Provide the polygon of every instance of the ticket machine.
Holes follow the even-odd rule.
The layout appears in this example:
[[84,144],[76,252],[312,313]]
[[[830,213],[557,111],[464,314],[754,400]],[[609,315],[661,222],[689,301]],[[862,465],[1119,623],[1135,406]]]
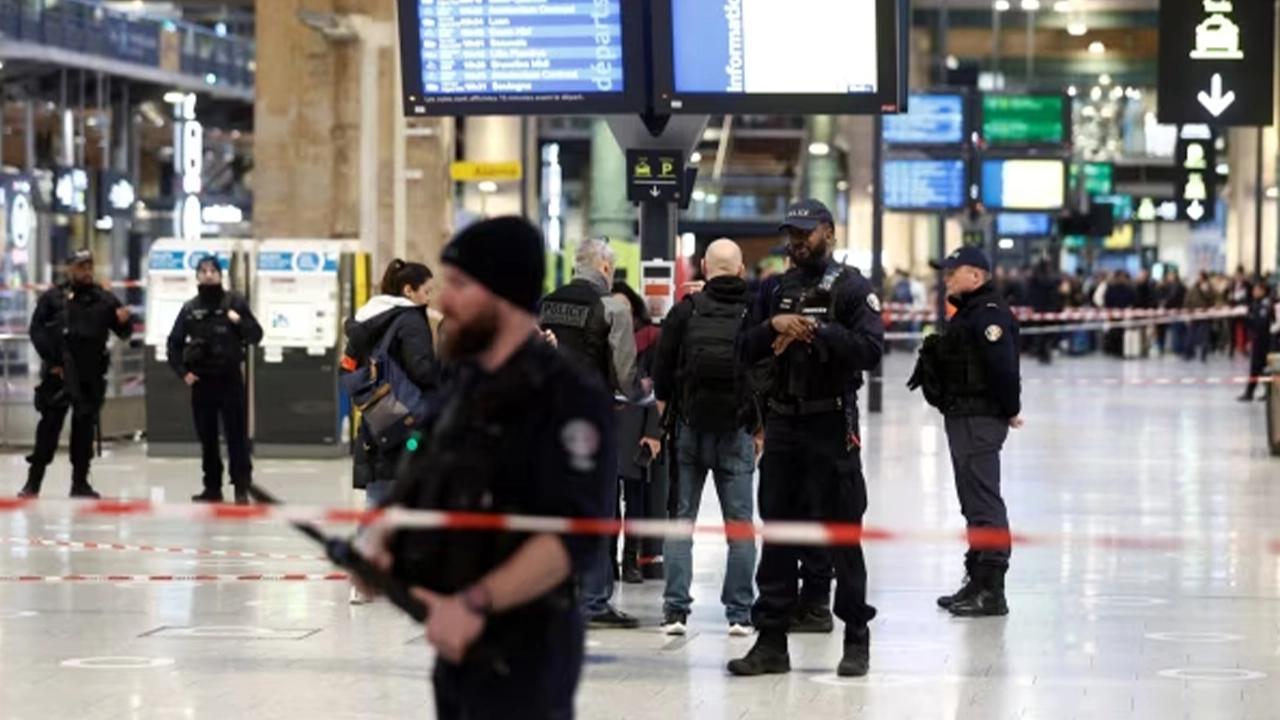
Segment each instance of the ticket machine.
[[144,362],[147,451],[149,457],[199,457],[200,449],[195,432],[189,390],[168,365],[167,340],[182,306],[197,294],[196,267],[205,256],[216,256],[223,270],[223,283],[226,288],[246,295],[254,243],[245,240],[205,239],[196,242],[176,239],[158,239],[151,245],[146,264],[146,349]]
[[341,322],[350,312],[356,244],[330,240],[267,240],[258,244],[254,282],[254,311],[264,329],[264,340],[256,352],[253,403],[255,451],[258,456],[300,458],[337,457],[349,452],[349,409],[337,383],[342,339]]

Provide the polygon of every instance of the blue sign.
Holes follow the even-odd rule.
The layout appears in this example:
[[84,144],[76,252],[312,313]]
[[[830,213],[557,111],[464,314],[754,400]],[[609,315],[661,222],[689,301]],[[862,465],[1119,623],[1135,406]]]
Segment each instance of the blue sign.
[[964,160],[959,159],[890,159],[884,163],[884,207],[889,210],[941,211],[962,209],[965,205],[967,178]]
[[150,270],[170,271],[174,271],[186,269],[186,251],[182,250],[172,250],[162,251],[154,250],[150,253],[148,266]]
[[907,113],[896,115],[888,115],[884,117],[883,133],[885,142],[891,145],[925,145],[962,144],[965,139],[965,98],[961,95],[911,94]]
[[1052,235],[1053,221],[1052,216],[1046,213],[1002,213],[996,216],[996,234],[1002,237],[1047,237]]
[[981,175],[982,186],[981,193],[982,202],[988,209],[1035,210],[1058,210],[1064,206],[1066,198],[1066,171],[1064,162],[1058,159],[1038,158],[1018,158],[1020,159],[983,160]]
[[258,254],[257,268],[261,271],[268,271],[285,272],[293,270],[293,253],[289,251],[263,251]]
[[296,264],[297,269],[301,271],[317,271],[323,269],[322,260],[319,254],[314,252],[302,252],[297,255]]
[[259,271],[278,272],[333,273],[338,272],[338,254],[329,252],[305,251],[296,252],[285,250],[259,252],[257,266]]

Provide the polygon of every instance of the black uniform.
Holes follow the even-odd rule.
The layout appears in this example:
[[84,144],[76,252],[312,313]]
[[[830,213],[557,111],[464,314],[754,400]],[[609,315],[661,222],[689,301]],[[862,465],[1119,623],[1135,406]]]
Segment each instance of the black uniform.
[[[123,340],[132,336],[132,319],[120,322],[116,311],[123,306],[114,294],[96,285],[77,286],[67,282],[45,292],[40,298],[30,324],[30,338],[42,362],[40,382],[35,392],[35,406],[41,417],[37,427],[34,451],[27,459],[30,464],[27,489],[37,495],[46,469],[53,460],[68,410],[72,415],[70,446],[73,491],[87,489],[95,432],[106,391],[106,375],[109,365],[106,347],[111,333]],[[62,368],[61,378],[53,374],[53,368]]]
[[1241,399],[1252,399],[1256,391],[1257,383],[1256,378],[1263,376],[1266,370],[1267,358],[1272,346],[1272,327],[1275,323],[1275,306],[1273,300],[1269,295],[1260,299],[1252,299],[1249,304],[1245,324],[1251,342],[1250,365],[1250,380]]
[[[861,466],[856,397],[864,372],[879,364],[883,350],[883,328],[879,303],[868,281],[855,269],[831,261],[816,269],[793,268],[758,298],[742,345],[748,365],[773,357],[772,343],[777,337],[770,320],[778,314],[801,314],[819,321],[813,344],[794,342],[774,363],[769,388],[764,452],[760,469],[759,510],[765,521],[814,520],[860,523],[867,506],[865,481]],[[757,573],[759,596],[752,613],[754,625],[762,631],[787,631],[798,597],[800,547],[765,543]],[[866,566],[861,546],[843,546],[829,550],[837,585],[834,612],[846,624],[846,634],[859,634],[877,613],[866,601]]]
[[[501,368],[490,375],[471,363],[460,366],[454,380],[443,390],[437,415],[429,418],[423,447],[405,455],[405,466],[393,493],[392,504],[419,509],[597,518],[611,517],[614,510],[607,497],[616,480],[615,432],[611,397],[597,380],[588,376],[539,339],[531,339]],[[584,625],[571,579],[539,600],[489,619],[483,635],[460,665],[437,660],[434,679],[438,717],[473,720],[518,718],[558,719],[573,717],[573,700],[583,661]],[[466,589],[512,556],[528,537],[520,534],[403,531],[393,542],[394,573],[411,583],[445,594]],[[598,537],[562,536],[576,571],[598,558]]]
[[[1019,325],[993,282],[976,290],[951,300],[958,310],[941,335],[927,339],[910,386],[924,388],[926,398],[943,412],[960,505],[969,529],[1009,530],[1006,506],[1001,496],[1000,452],[1010,430],[1009,421],[1020,414]],[[956,603],[972,597],[975,591],[985,587],[1000,598],[993,607],[1003,607],[1003,577],[1009,563],[1010,549],[1006,539],[997,533],[974,544],[965,555],[965,566],[969,580],[959,593],[938,599],[941,606],[958,610]]]
[[560,348],[585,367],[599,374],[601,381],[610,389],[620,387],[612,362],[612,352],[609,341],[610,327],[601,292],[582,277],[574,280],[546,296],[541,303],[539,323],[542,329],[554,332]]
[[[207,499],[217,498],[221,493],[223,466],[219,445],[219,417],[226,436],[231,482],[241,492],[253,481],[247,422],[247,399],[242,371],[245,344],[256,344],[262,340],[263,330],[242,297],[216,285],[200,287],[198,296],[187,302],[179,313],[167,341],[168,362],[180,378],[191,372],[199,378],[191,388],[194,424],[202,449],[203,482]],[[231,310],[240,316],[239,322],[232,322],[228,315]]]

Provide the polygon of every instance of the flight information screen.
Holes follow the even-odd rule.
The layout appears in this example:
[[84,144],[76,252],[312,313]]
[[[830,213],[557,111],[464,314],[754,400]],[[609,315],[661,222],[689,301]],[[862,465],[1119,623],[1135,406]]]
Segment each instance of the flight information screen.
[[1045,237],[1052,235],[1053,225],[1053,217],[1046,213],[1002,213],[996,216],[996,234],[1002,237]]
[[773,112],[782,111],[778,98],[805,99],[785,107],[790,112],[806,112],[822,106],[834,112],[893,111],[898,103],[898,49],[896,0],[661,0],[655,3],[654,32],[657,98],[660,108],[676,111],[720,111],[769,107],[751,99],[773,99]]
[[911,94],[907,113],[884,116],[884,141],[891,145],[920,145],[963,144],[965,137],[965,98],[961,95]]
[[891,159],[884,162],[884,206],[890,210],[942,211],[962,209],[965,204],[966,168],[962,159]]
[[498,112],[506,114],[617,111],[640,110],[642,78],[632,78],[635,61],[628,59],[643,52],[630,38],[638,32],[633,9],[623,10],[627,0],[581,0],[572,3],[549,0],[399,0],[407,111],[411,114],[474,114],[478,112]]
[[983,204],[990,209],[1033,210],[1057,210],[1064,206],[1066,194],[1066,171],[1064,161],[1052,159],[983,160],[981,175],[982,184],[981,195]]
[[992,145],[1057,145],[1068,141],[1068,122],[1066,118],[1066,99],[1059,95],[1014,95],[993,94],[982,97],[982,135],[986,142]]

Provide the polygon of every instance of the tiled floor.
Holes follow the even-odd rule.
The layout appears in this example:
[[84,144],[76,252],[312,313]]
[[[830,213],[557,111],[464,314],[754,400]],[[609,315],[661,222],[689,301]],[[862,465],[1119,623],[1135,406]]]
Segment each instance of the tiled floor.
[[[1011,616],[1001,620],[957,621],[933,609],[933,597],[956,584],[961,548],[956,542],[881,542],[868,547],[873,597],[882,614],[873,626],[873,676],[859,681],[837,681],[831,673],[840,651],[836,637],[793,638],[793,674],[756,680],[728,678],[722,664],[752,642],[728,637],[716,599],[724,549],[717,541],[698,544],[693,634],[680,640],[658,634],[661,587],[653,583],[620,590],[620,605],[648,620],[649,630],[592,634],[587,678],[579,696],[580,717],[592,719],[751,718],[1280,718],[1280,557],[1267,551],[1267,538],[1280,535],[1280,460],[1266,455],[1262,406],[1235,403],[1239,387],[1066,384],[1047,380],[1216,376],[1244,373],[1242,364],[1219,360],[1207,366],[1164,360],[1135,363],[1090,359],[1027,367],[1026,429],[1013,435],[1005,455],[1006,493],[1017,529],[1050,537],[1044,544],[1017,548],[1010,580]],[[161,583],[23,584],[0,581],[0,716],[8,720],[59,718],[430,718],[426,649],[413,625],[386,605],[349,608],[343,584],[323,581],[202,584],[174,581]],[[76,520],[59,507],[36,514],[0,514],[0,575],[140,574],[325,572],[324,562],[23,546],[9,538],[39,538],[310,555],[315,550],[284,527],[268,524],[185,525],[177,522]],[[889,361],[886,414],[864,419],[871,509],[867,522],[886,528],[924,531],[961,528],[938,418],[902,389],[909,359],[900,353]],[[194,461],[147,461],[138,447],[116,447],[94,469],[97,486],[113,495],[181,501],[197,487]],[[343,463],[262,462],[257,479],[293,502],[356,504]],[[1087,540],[1108,534],[1182,538],[1183,545],[1141,550],[1111,548]],[[0,494],[19,488],[24,465],[19,454],[0,454]],[[62,490],[67,466],[61,459],[51,472],[48,495]]]

